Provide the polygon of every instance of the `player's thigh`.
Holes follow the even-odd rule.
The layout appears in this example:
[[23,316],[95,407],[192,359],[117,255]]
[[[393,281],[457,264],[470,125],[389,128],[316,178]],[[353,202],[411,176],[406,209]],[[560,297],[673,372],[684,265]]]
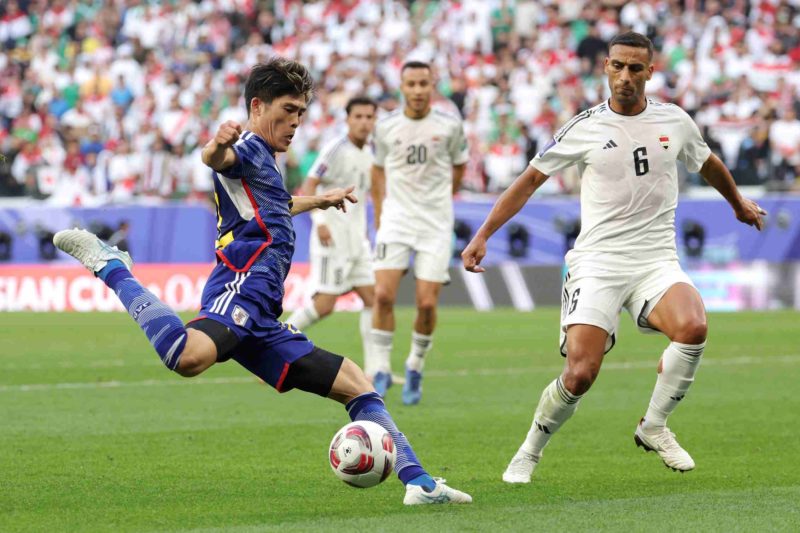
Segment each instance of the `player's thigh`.
[[[610,272],[599,272],[591,275],[574,275],[567,273],[563,283],[560,331],[560,348],[562,356],[569,357],[569,348],[575,346],[569,343],[569,332],[574,325],[592,326],[606,332],[602,352],[606,353],[612,349],[616,341],[620,312],[627,293],[626,278]],[[584,338],[576,334],[572,337]]]
[[[290,369],[294,363],[311,354],[315,347],[302,333],[291,325],[279,322],[275,319],[264,319],[256,332],[241,341],[231,353],[231,358],[279,392],[285,392],[297,386],[290,378]],[[338,366],[332,375],[338,372]],[[330,379],[329,386],[334,380]]]
[[592,382],[598,373],[604,356],[610,348],[608,346],[609,332],[600,327],[581,323],[570,325],[566,332],[566,366],[567,372]]
[[354,289],[361,300],[362,300],[364,307],[372,307],[374,303],[375,297],[375,289],[374,285],[365,285],[363,286],[355,286]]
[[638,328],[643,332],[662,332],[671,339],[688,329],[699,330],[704,333],[706,321],[705,309],[699,293],[688,276],[683,271],[677,261],[670,261],[656,266],[638,280],[626,305]]
[[669,338],[674,341],[692,344],[698,344],[705,341],[707,332],[707,321],[704,305],[698,291],[691,285],[683,282],[679,282],[671,286],[649,314],[647,318],[649,325],[662,332]]
[[360,367],[350,359],[344,358],[338,373],[331,387],[328,397],[341,403],[346,404],[353,399],[358,396],[365,393],[374,391],[374,388]]

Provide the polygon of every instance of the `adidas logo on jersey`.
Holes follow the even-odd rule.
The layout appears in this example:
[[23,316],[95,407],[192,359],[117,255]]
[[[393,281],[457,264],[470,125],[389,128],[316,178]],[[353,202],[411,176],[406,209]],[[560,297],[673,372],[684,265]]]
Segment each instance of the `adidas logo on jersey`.
[[614,148],[618,146],[613,140],[609,140],[603,148],[604,150]]

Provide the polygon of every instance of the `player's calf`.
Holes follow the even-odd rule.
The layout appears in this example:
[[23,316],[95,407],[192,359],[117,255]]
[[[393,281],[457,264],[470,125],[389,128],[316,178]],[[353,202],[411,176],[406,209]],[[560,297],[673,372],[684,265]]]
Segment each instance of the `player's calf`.
[[107,245],[91,232],[77,229],[59,231],[53,238],[55,246],[75,258],[113,290],[131,316],[148,338],[165,366],[172,370],[176,369],[187,341],[187,335],[182,321],[175,312],[139,283],[129,270],[133,264],[129,254]]

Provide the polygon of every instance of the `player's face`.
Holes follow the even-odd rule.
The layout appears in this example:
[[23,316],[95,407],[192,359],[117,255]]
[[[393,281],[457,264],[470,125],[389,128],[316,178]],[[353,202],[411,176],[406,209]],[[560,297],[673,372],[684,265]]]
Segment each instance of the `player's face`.
[[295,95],[286,95],[276,98],[268,104],[255,97],[251,102],[251,121],[253,125],[253,131],[261,136],[277,152],[286,152],[307,108],[307,102],[303,96]]
[[356,141],[362,143],[366,141],[374,127],[376,116],[376,111],[373,105],[355,105],[351,107],[350,113],[347,117],[347,122],[349,135]]
[[616,45],[611,48],[609,55],[605,60],[605,71],[608,76],[608,81],[613,99],[624,107],[628,107],[644,100],[646,82],[651,79],[654,68],[650,63],[647,49],[622,45]]
[[410,109],[414,114],[422,114],[426,112],[430,106],[433,89],[432,75],[430,69],[424,68],[408,68],[402,73],[401,84],[401,90],[406,102],[406,107]]

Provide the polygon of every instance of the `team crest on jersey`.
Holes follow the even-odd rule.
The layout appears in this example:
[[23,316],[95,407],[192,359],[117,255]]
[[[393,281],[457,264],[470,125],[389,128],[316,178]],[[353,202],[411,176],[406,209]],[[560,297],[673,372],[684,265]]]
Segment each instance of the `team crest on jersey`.
[[239,306],[235,305],[231,316],[235,324],[240,326],[244,326],[249,318],[249,314],[243,309]]
[[666,150],[669,148],[669,138],[666,134],[662,134],[659,136],[659,140],[662,147]]

